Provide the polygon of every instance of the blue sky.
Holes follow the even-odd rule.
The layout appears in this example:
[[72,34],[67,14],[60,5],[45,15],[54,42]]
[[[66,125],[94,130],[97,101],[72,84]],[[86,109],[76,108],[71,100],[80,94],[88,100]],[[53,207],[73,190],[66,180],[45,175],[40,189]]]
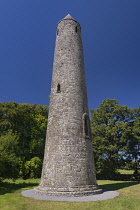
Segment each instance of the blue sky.
[[79,22],[82,28],[82,33],[84,52],[86,74],[89,108],[97,108],[102,101],[107,98],[117,99],[120,105],[128,105],[131,109],[140,106],[140,0],[70,0],[72,1],[63,0],[0,0],[0,102],[13,101],[23,103],[40,104],[49,105],[49,100],[51,81],[56,29],[57,22],[63,18],[69,13]]

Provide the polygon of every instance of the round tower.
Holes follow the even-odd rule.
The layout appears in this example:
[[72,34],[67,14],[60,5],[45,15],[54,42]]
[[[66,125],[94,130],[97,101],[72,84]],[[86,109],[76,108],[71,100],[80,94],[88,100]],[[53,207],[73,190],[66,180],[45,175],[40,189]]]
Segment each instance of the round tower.
[[84,63],[80,24],[69,15],[68,15],[58,23],[56,33],[56,41],[54,57],[52,81],[50,100],[50,106],[48,120],[46,139],[44,159],[40,185],[34,190],[39,193],[48,195],[69,196],[79,196],[100,193],[103,191],[97,187],[96,179],[92,145],[88,110],[87,95],[85,77]]

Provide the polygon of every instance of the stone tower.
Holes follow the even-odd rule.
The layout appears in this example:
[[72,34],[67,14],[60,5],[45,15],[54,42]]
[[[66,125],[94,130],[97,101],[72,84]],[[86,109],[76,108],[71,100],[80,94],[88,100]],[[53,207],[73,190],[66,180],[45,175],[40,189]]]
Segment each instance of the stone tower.
[[85,78],[83,51],[81,36],[81,29],[80,24],[69,15],[68,15],[58,23],[56,35],[56,44],[55,48],[53,70],[51,91],[50,100],[50,108],[49,112],[44,159],[42,172],[41,183],[35,190],[39,193],[48,195],[67,196],[80,196],[100,193],[103,191],[97,187],[94,163],[89,119],[88,112],[87,96]]

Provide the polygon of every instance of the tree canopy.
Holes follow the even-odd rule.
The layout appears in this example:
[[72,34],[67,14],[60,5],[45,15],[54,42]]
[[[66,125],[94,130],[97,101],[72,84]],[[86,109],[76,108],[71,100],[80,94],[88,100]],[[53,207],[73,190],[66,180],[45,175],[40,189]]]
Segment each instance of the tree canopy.
[[140,108],[136,109],[129,109],[126,105],[122,106],[118,104],[117,100],[113,99],[105,99],[99,106],[96,110],[92,109],[91,112],[91,123],[93,143],[94,153],[97,173],[101,173],[105,177],[112,178],[116,172],[118,168],[124,166],[128,160],[132,162],[132,161],[136,160],[136,164],[135,171],[138,167],[138,162],[140,154],[139,148],[140,134],[139,124],[140,112]]
[[[44,146],[45,142],[46,132],[48,113],[48,106],[42,105],[23,103],[21,104],[14,102],[8,102],[4,103],[0,103],[0,140],[2,147],[2,155],[4,151],[7,155],[10,150],[12,155],[11,160],[15,158],[15,156],[18,160],[18,168],[20,168],[20,175],[25,178],[26,178],[27,174],[25,171],[25,167],[27,161],[31,161],[30,160],[35,157],[38,157],[41,161],[42,163],[44,152]],[[13,138],[18,139],[18,140],[15,146],[19,148],[16,151],[12,152],[13,151],[12,144],[14,147],[14,143]],[[11,142],[11,148],[10,146],[8,150],[8,144],[6,148],[7,141]]]

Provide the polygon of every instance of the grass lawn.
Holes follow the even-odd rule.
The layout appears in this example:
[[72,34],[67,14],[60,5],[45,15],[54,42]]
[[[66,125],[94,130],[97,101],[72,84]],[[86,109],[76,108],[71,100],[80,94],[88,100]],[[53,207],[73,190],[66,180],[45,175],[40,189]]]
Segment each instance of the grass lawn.
[[133,209],[131,210],[136,210],[140,209],[140,182],[134,181],[116,181],[102,180],[98,181],[99,186],[103,189],[116,190],[120,193],[119,196],[118,196],[113,199],[106,200],[102,201],[84,202],[70,202],[50,201],[36,200],[36,199],[24,197],[21,195],[21,191],[33,188],[39,184],[40,180],[38,179],[31,179],[27,180],[18,180],[14,183],[11,181],[0,183],[0,209],[5,210],[128,210]]
[[118,172],[122,174],[133,174],[134,172],[134,170],[130,170],[118,169]]

